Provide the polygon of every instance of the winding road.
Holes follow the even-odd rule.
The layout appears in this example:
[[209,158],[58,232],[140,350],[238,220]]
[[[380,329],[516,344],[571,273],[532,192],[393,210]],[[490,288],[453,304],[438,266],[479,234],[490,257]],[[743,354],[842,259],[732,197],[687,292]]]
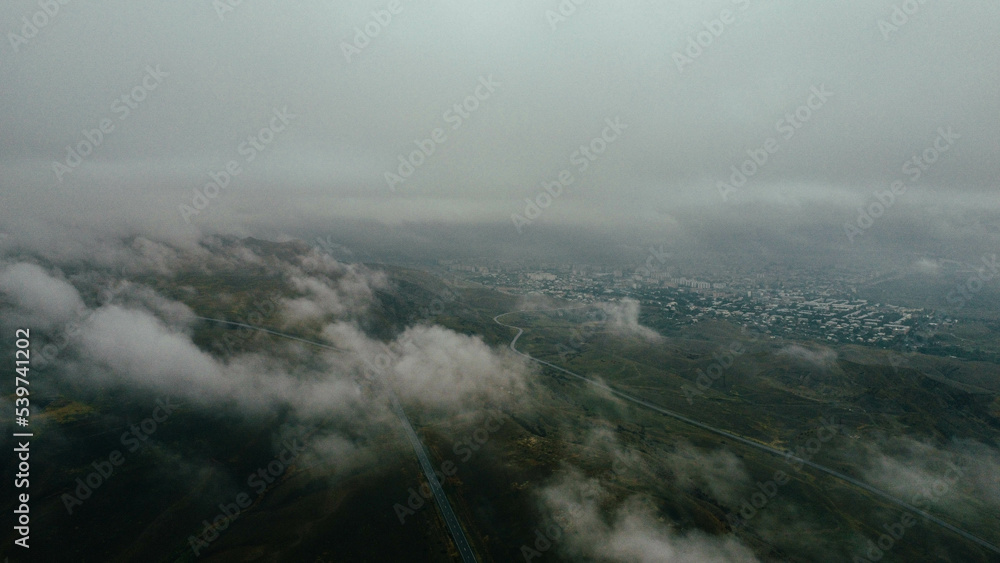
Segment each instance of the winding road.
[[772,447],[695,420],[618,390],[598,381],[578,374],[556,365],[517,350],[516,343],[524,332],[522,328],[500,322],[500,317],[517,313],[551,311],[556,309],[538,310],[531,309],[503,313],[492,318],[499,325],[518,331],[510,343],[511,350],[525,358],[576,378],[631,402],[715,434],[786,459],[795,461],[862,489],[961,536],[995,553],[1000,554],[1000,548],[970,533],[963,530],[881,490],[837,471]]
[[[419,461],[421,468],[425,475],[443,519],[454,541],[456,548],[464,563],[476,563],[477,559],[453,509],[438,479],[426,450],[412,426],[395,393],[388,385],[382,385],[389,396],[394,412],[399,419]],[[246,328],[259,331],[326,349],[342,352],[347,351],[337,347],[252,325],[219,319],[198,316],[197,319]],[[366,360],[362,358],[376,373],[382,371]]]

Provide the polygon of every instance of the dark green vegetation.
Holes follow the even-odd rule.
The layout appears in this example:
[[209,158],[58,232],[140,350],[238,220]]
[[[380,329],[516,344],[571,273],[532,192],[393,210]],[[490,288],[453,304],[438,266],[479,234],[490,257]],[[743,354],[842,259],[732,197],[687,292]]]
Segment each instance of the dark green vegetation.
[[[523,314],[505,316],[504,321],[527,329],[519,341],[519,349],[582,374],[598,377],[617,388],[693,418],[776,448],[796,450],[814,436],[823,418],[834,418],[842,427],[838,435],[809,459],[859,479],[862,474],[863,444],[883,441],[886,435],[905,436],[936,444],[946,444],[955,439],[971,439],[995,445],[1000,427],[999,379],[993,366],[916,355],[906,356],[906,363],[894,368],[890,352],[850,346],[836,348],[838,360],[825,368],[794,360],[779,351],[790,343],[746,333],[723,322],[700,323],[652,345],[639,339],[614,336],[595,320],[588,329],[583,310]],[[827,547],[812,553],[795,552],[790,546],[802,547],[800,539],[772,537],[762,550],[787,560],[843,560],[846,555],[821,552],[853,542],[861,533],[875,538],[879,522],[888,522],[899,509],[859,489],[807,468],[796,472],[788,462],[714,436],[678,422],[633,408],[612,409],[607,398],[575,398],[592,423],[621,421],[616,428],[620,440],[644,453],[666,449],[681,436],[703,447],[726,447],[745,460],[757,479],[766,480],[778,469],[793,475],[794,483],[782,488],[779,513],[790,527],[800,518],[830,524],[816,543]],[[946,546],[953,561],[988,561],[997,556],[929,523],[919,528],[920,539],[896,547],[887,560],[917,560],[933,546]],[[999,516],[965,487],[953,492],[937,513],[964,529],[996,543]],[[707,371],[731,342],[740,342],[746,349],[703,394],[693,393],[689,404],[684,389],[697,389],[698,370]],[[709,512],[717,515],[737,508],[712,502],[697,490],[692,495]],[[677,482],[660,491],[649,480],[632,490],[671,498]],[[550,369],[548,374],[563,389],[580,387],[578,382]],[[764,541],[749,524],[743,539]],[[707,530],[704,517],[690,521]],[[961,510],[950,508],[952,503],[973,508]]]
[[[452,460],[459,469],[443,484],[481,561],[521,561],[520,549],[551,516],[539,507],[538,491],[573,468],[601,481],[612,497],[604,503],[608,510],[635,494],[650,498],[660,516],[680,532],[698,530],[714,535],[734,533],[764,561],[844,561],[901,516],[899,508],[841,481],[601,393],[547,367],[513,409],[489,408],[463,413],[408,413],[437,465]],[[956,437],[994,445],[1000,432],[1000,383],[994,366],[912,354],[899,364],[888,351],[852,346],[834,347],[835,359],[818,366],[781,352],[790,343],[745,332],[725,322],[706,322],[673,330],[658,325],[667,338],[653,342],[615,332],[584,309],[507,315],[503,321],[525,328],[518,349],[699,420],[781,449],[803,447],[832,417],[841,426],[811,459],[861,479],[866,445],[900,435],[943,446]],[[139,450],[129,453],[119,438],[132,424],[149,417],[158,397],[112,387],[99,390],[65,384],[44,401],[48,414],[38,418],[33,459],[33,545],[73,561],[194,561],[188,541],[248,487],[246,477],[276,458],[279,428],[291,431],[302,426],[290,412],[268,410],[250,417],[224,406],[207,409],[188,403],[180,405]],[[406,503],[423,478],[399,427],[389,418],[377,438],[360,438],[356,446],[369,453],[361,462],[331,478],[330,468],[296,461],[200,553],[204,561],[452,561],[455,553],[432,500],[400,522],[392,506]],[[437,323],[504,349],[515,332],[492,322],[494,315],[524,308],[520,299],[484,288],[457,286],[418,271],[385,267],[391,287],[379,292],[361,328],[369,334],[386,340],[414,322]],[[190,306],[197,314],[246,322],[249,314],[273,295],[288,295],[284,282],[263,269],[221,276],[187,272],[171,280],[153,277],[134,279]],[[918,561],[933,553],[943,561],[993,561],[996,555],[932,524],[918,523],[883,560]],[[725,501],[696,475],[683,474],[669,461],[691,449],[705,452],[730,451],[751,474],[750,488]],[[960,482],[933,513],[989,541],[1000,543],[1000,519],[974,493],[972,485]],[[280,350],[278,339],[263,334],[244,339],[223,325],[198,324],[192,339],[202,349],[224,359],[242,351]],[[755,481],[768,481],[779,470],[791,479],[746,525],[734,530],[729,519]],[[125,463],[69,515],[62,498],[115,449],[125,452]],[[455,449],[499,409],[511,415],[480,449],[466,457]],[[710,385],[698,388],[699,370],[707,371],[734,342],[744,348]],[[291,258],[301,247],[277,245],[257,251]],[[569,560],[556,545],[540,561]],[[593,433],[614,437],[613,448],[594,444]],[[319,325],[289,331],[317,340]],[[329,427],[350,428],[350,421],[327,420]],[[300,429],[307,437],[322,431],[321,427]],[[261,326],[274,322],[262,313]]]

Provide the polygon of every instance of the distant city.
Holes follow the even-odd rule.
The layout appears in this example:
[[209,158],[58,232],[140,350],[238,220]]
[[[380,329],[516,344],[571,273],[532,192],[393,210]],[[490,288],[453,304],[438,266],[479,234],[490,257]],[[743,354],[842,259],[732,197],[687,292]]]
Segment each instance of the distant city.
[[841,271],[834,277],[827,270],[822,276],[803,270],[778,271],[769,266],[767,273],[755,273],[734,267],[734,272],[716,274],[710,277],[699,272],[695,278],[682,275],[679,268],[625,268],[589,265],[540,263],[536,265],[499,264],[481,265],[455,260],[441,260],[435,269],[440,274],[517,295],[540,294],[571,301],[594,302],[627,297],[638,300],[646,313],[656,311],[683,326],[711,319],[723,319],[768,335],[899,348],[907,344],[907,335],[918,327],[934,330],[954,325],[957,321],[928,310],[885,303],[874,303],[858,297],[858,286],[885,278],[883,273],[856,273]]

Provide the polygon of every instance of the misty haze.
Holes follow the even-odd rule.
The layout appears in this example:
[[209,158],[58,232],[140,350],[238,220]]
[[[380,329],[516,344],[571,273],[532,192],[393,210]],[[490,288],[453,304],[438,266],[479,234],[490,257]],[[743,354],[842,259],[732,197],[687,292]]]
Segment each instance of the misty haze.
[[9,0],[0,11],[0,345],[3,361],[5,561],[336,562],[1000,562],[1000,96],[1000,4],[917,0],[827,2],[576,0],[431,2],[369,0],[354,2]]

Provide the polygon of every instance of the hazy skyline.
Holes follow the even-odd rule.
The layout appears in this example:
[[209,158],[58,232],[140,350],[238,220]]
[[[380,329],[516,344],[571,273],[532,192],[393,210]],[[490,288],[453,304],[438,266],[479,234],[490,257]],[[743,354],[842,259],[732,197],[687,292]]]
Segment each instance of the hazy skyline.
[[[867,245],[890,248],[900,243],[942,249],[996,248],[1000,218],[997,189],[999,38],[991,31],[1000,13],[998,5],[878,1],[808,6],[747,0],[675,3],[665,8],[649,2],[564,2],[538,4],[361,2],[342,7],[313,1],[302,4],[202,2],[159,4],[69,2],[49,17],[36,2],[7,3],[0,12],[7,40],[2,49],[2,221],[7,240],[41,245],[76,233],[145,234],[163,240],[190,241],[210,232],[276,237],[338,232],[342,225],[377,221],[406,238],[449,225],[491,225],[492,239],[530,249],[550,240],[539,231],[564,226],[715,248],[752,239],[778,247],[836,252]],[[906,185],[872,227],[850,237],[843,225],[859,225],[859,207],[871,205],[896,180]],[[197,199],[213,176],[233,179],[215,198]],[[742,189],[720,189],[719,183],[740,179],[733,167],[753,170]],[[525,199],[552,203],[528,224],[511,216],[532,217]],[[542,189],[563,173],[564,187],[554,199]],[[87,150],[88,135],[93,153],[78,158],[66,148]],[[930,155],[936,162],[905,162]]]
[[1000,300],[998,162],[1000,154],[1000,3],[893,0],[822,2],[593,0],[280,2],[273,0],[14,0],[0,5],[0,319],[9,352],[6,404],[16,477],[7,503],[11,556],[27,546],[93,560],[479,560],[735,561],[986,560],[1000,550],[994,518],[1000,511]]

